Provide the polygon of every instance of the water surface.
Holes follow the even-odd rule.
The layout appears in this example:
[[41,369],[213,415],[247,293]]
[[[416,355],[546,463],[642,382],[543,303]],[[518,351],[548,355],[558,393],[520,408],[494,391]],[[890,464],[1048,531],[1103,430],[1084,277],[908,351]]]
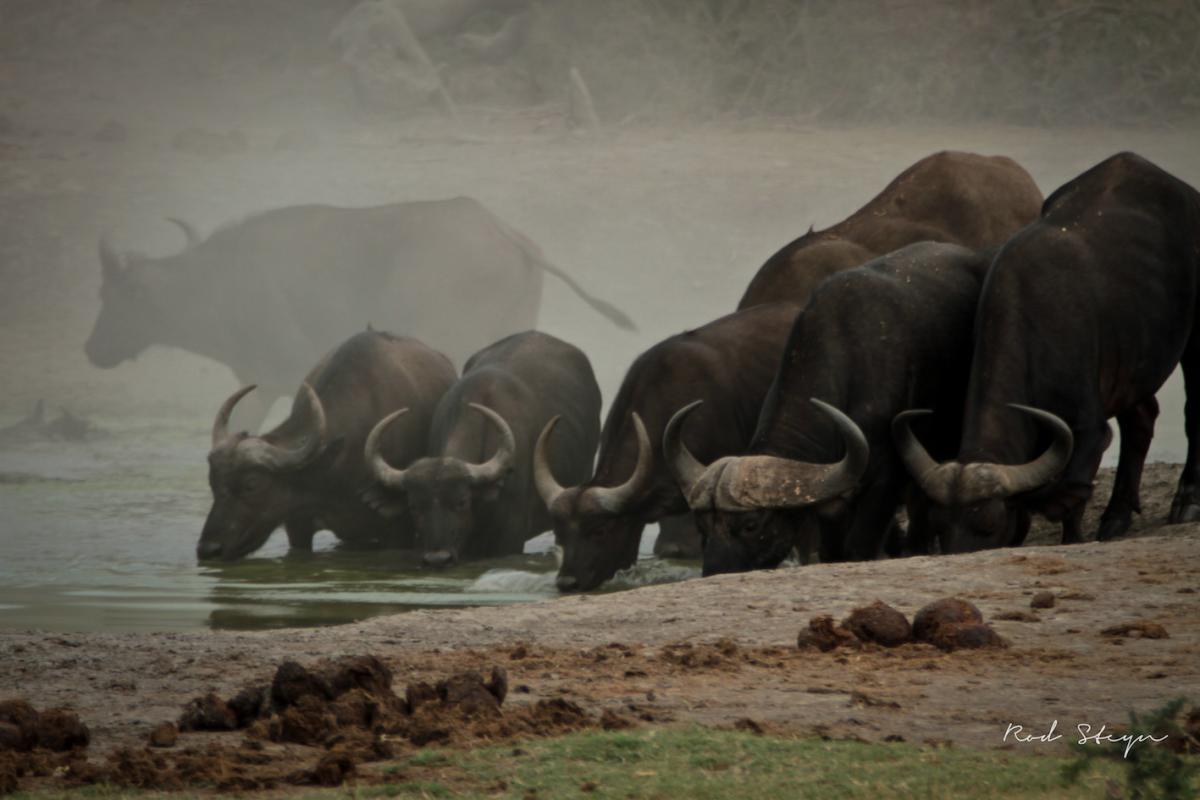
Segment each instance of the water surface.
[[[29,442],[0,445],[0,629],[39,629],[61,631],[175,631],[203,628],[254,629],[335,624],[418,608],[506,604],[555,596],[553,538],[547,533],[528,543],[525,554],[435,571],[419,568],[411,553],[340,550],[331,534],[319,534],[313,554],[290,554],[281,530],[253,557],[231,565],[198,566],[193,552],[210,500],[206,479],[207,431],[169,422],[109,426],[106,435],[85,443]],[[613,589],[698,575],[696,566],[666,563],[648,555],[654,537],[646,536],[640,563],[610,584]]]

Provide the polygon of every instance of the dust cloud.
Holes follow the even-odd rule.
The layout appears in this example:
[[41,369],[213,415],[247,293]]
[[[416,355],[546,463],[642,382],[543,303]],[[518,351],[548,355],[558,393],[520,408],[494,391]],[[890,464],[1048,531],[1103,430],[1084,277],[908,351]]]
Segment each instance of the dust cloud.
[[[1045,193],[1117,149],[1133,149],[1200,186],[1196,123],[1200,110],[1200,11],[1188,1],[1124,7],[1072,2],[954,2],[790,0],[398,0],[408,31],[354,20],[355,0],[160,2],[153,0],[4,0],[0,19],[0,424],[25,415],[38,398],[96,420],[162,420],[201,431],[236,381],[220,364],[170,348],[153,348],[135,361],[104,371],[89,364],[81,349],[99,310],[97,241],[107,233],[120,249],[164,256],[183,247],[181,232],[162,218],[181,217],[205,233],[257,211],[303,202],[357,206],[462,195],[475,197],[542,247],[548,259],[635,318],[637,333],[620,331],[547,276],[539,326],[580,346],[592,358],[607,402],[635,354],[662,338],[731,311],[754,271],[773,251],[809,227],[832,224],[861,205],[905,167],[930,152],[948,148],[1010,155],[1032,173]],[[1183,452],[1181,391],[1175,379],[1166,391],[1152,458],[1179,458]],[[472,314],[447,297],[445,315]]]

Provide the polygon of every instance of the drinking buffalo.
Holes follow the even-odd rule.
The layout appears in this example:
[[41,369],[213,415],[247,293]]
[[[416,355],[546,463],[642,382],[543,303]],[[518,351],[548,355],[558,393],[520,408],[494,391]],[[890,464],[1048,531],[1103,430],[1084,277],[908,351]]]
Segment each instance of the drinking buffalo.
[[633,327],[625,314],[584,292],[569,276],[546,261],[538,247],[471,198],[353,208],[309,205],[270,210],[220,229],[205,239],[182,221],[188,247],[176,255],[155,259],[118,255],[106,240],[100,243],[102,309],[84,350],[93,365],[109,369],[157,344],[179,348],[226,364],[241,383],[259,382],[256,425],[276,398],[286,395],[317,357],[370,321],[429,343],[459,363],[479,348],[535,325],[541,300],[543,273],[553,274],[568,284],[584,301],[623,328]]
[[1116,416],[1121,434],[1121,450],[1112,497],[1102,517],[1098,537],[1105,540],[1124,533],[1138,509],[1141,472],[1158,410],[1154,394],[1181,362],[1187,391],[1186,423],[1189,451],[1169,518],[1172,523],[1200,519],[1200,340],[1196,335],[1200,256],[1200,197],[1194,189],[1141,157],[1125,152],[1105,160],[1054,192],[1046,201],[1040,218],[1003,245],[991,266],[977,311],[973,360],[965,404],[962,438],[955,459],[939,464],[907,427],[915,412],[899,415],[895,427],[897,445],[909,470],[933,504],[928,522],[947,552],[1021,543],[1033,511],[1063,522],[1063,542],[1079,541],[1082,514],[1109,434],[1107,419]]
[[1009,158],[958,152],[940,152],[922,159],[904,171],[868,204],[843,221],[822,231],[810,231],[779,250],[759,269],[739,303],[738,308],[787,299],[803,305],[814,288],[833,273],[856,266],[910,244],[925,241],[949,242],[977,250],[997,245],[1037,217],[1043,195],[1027,172]]
[[780,369],[763,406],[752,444],[745,455],[730,455],[706,466],[693,455],[683,440],[695,424],[683,424],[698,408],[695,401],[675,414],[665,430],[664,449],[704,537],[704,575],[775,567],[789,554],[802,532],[819,531],[822,561],[876,558],[909,479],[890,441],[891,418],[917,401],[943,411],[934,435],[951,452],[959,432],[957,421],[969,372],[973,316],[989,258],[953,244],[919,243],[829,278],[815,290],[791,330]]
[[393,426],[380,445],[390,462],[403,465],[424,454],[429,425],[438,400],[456,378],[450,360],[415,339],[370,331],[355,335],[320,361],[303,382],[287,421],[261,436],[229,432],[229,418],[238,401],[256,387],[241,388],[224,403],[216,417],[208,460],[213,502],[196,551],[200,559],[238,560],[262,546],[277,527],[284,525],[292,549],[311,549],[314,532],[326,528],[348,544],[405,546],[405,531],[367,506],[360,497],[372,477],[362,459],[363,446],[373,421],[403,406],[411,411],[404,425]]
[[434,413],[427,456],[402,469],[389,466],[380,446],[384,430],[407,410],[401,409],[379,422],[366,442],[366,458],[383,494],[382,505],[407,508],[411,514],[418,543],[427,565],[440,566],[461,560],[520,553],[526,540],[551,527],[550,517],[535,490],[531,455],[542,427],[557,422],[558,435],[552,465],[555,472],[577,482],[585,480],[590,472],[599,437],[601,396],[588,358],[578,348],[546,334],[531,331],[511,336],[470,357],[462,377],[444,394]]
[[767,304],[728,315],[702,327],[667,339],[640,355],[628,371],[604,424],[596,468],[590,479],[569,489],[561,486],[549,455],[560,447],[552,426],[546,426],[537,443],[534,468],[538,489],[552,517],[556,539],[564,555],[556,582],[563,591],[592,589],[636,561],[641,532],[645,524],[687,512],[687,504],[666,467],[658,444],[667,421],[677,407],[698,397],[706,400],[695,425],[685,435],[690,449],[706,460],[741,451],[749,442],[760,407],[775,372],[796,308],[789,304]]

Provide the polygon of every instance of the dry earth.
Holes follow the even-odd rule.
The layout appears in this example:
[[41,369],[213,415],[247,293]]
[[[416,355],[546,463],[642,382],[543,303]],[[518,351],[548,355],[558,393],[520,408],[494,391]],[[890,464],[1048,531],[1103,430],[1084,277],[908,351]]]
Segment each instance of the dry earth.
[[[50,635],[33,632],[0,633],[0,687],[41,707],[64,705],[76,708],[93,732],[93,753],[140,743],[158,723],[177,719],[185,700],[211,690],[228,697],[244,686],[266,682],[285,658],[307,663],[339,655],[376,654],[395,672],[397,684],[436,679],[462,669],[508,668],[511,706],[564,697],[594,714],[608,710],[653,723],[676,722],[729,725],[745,718],[782,730],[875,740],[891,737],[972,747],[1000,747],[1008,722],[1041,732],[1055,719],[1070,732],[1078,723],[1121,725],[1130,710],[1149,710],[1176,696],[1200,697],[1200,525],[1142,526],[1136,536],[1122,541],[849,564],[829,564],[693,580],[599,596],[576,596],[511,607],[420,611],[334,628],[256,633]],[[971,600],[1011,645],[1006,649],[944,653],[924,644],[823,652],[796,649],[796,635],[812,616],[831,613],[836,619],[878,598],[910,615],[926,603],[949,595]],[[1151,465],[1145,520],[1156,523],[1164,518],[1174,465]],[[1110,626],[1143,621],[1163,625],[1170,638],[1127,638],[1101,635]],[[1056,595],[1053,608],[1032,610],[1029,600],[1043,590]]]

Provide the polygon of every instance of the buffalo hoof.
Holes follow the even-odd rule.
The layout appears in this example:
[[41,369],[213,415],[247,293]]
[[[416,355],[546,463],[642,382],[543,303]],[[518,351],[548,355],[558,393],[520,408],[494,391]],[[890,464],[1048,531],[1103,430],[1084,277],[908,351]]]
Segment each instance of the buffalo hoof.
[[573,592],[578,590],[579,583],[575,577],[567,575],[558,575],[556,578],[556,587],[562,592]]
[[1098,532],[1096,537],[1097,541],[1108,541],[1121,536],[1128,530],[1131,525],[1132,519],[1131,514],[1102,518]]
[[1200,521],[1200,504],[1189,502],[1177,502],[1173,504],[1169,517],[1168,522],[1172,524]]

